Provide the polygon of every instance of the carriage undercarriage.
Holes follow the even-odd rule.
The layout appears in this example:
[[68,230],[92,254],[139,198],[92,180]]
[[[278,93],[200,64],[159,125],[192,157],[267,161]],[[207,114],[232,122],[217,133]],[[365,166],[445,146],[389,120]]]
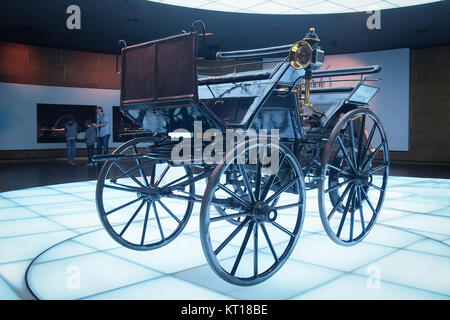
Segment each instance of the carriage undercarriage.
[[[286,82],[286,74],[293,70],[285,59],[268,79],[258,75],[244,75],[243,81],[238,83],[236,76],[227,82],[226,77],[198,80],[194,70],[195,84],[192,91],[200,95],[185,103],[178,96],[168,108],[152,101],[143,103],[122,99],[122,111],[138,124],[153,123],[150,119],[158,119],[161,129],[150,131],[149,135],[132,139],[118,148],[110,155],[96,157],[104,163],[98,178],[96,197],[98,213],[107,232],[119,243],[134,250],[152,250],[167,245],[181,233],[188,223],[196,203],[200,204],[199,229],[202,246],[207,262],[219,277],[233,284],[247,286],[262,282],[278,271],[287,260],[299,239],[307,208],[306,191],[317,192],[319,214],[325,231],[334,242],[348,246],[360,243],[373,227],[380,212],[385,194],[389,167],[388,146],[385,132],[379,118],[363,103],[352,100],[365,80],[362,75],[379,71],[376,66],[368,69],[342,69],[330,75],[357,74],[362,77],[354,88],[306,89],[309,100],[328,106],[328,110],[320,111],[311,107],[308,114],[302,107],[302,93],[298,80],[306,76],[302,74],[290,84]],[[216,129],[214,137],[183,150],[183,162],[174,158],[174,150],[181,141],[168,133],[199,120],[206,129]],[[231,143],[225,137],[226,130],[239,129],[246,133],[266,129],[263,135],[248,135]],[[243,88],[261,84],[266,85],[253,100],[248,98],[255,94]],[[239,88],[241,96],[233,96],[229,88],[221,88],[228,83]],[[212,96],[202,97],[201,92],[209,91]],[[205,190],[196,190],[199,186],[207,184]],[[342,101],[329,107],[328,102]],[[205,157],[206,150],[211,157]]]

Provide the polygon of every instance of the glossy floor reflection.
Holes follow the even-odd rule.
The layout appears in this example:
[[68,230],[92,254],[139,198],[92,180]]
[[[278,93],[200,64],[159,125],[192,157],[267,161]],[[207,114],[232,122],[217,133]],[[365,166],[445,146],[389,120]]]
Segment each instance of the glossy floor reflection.
[[[127,249],[114,242],[103,229],[97,216],[94,199],[95,181],[81,182],[18,190],[0,193],[0,299],[30,299],[34,296],[40,299],[450,299],[450,293],[450,194],[450,180],[416,178],[390,177],[388,191],[381,215],[375,227],[363,242],[353,247],[342,247],[335,244],[325,235],[319,218],[315,190],[307,193],[307,212],[301,237],[289,260],[278,273],[264,283],[250,287],[238,287],[225,282],[215,275],[207,263],[202,250],[199,233],[199,205],[195,205],[193,215],[185,230],[170,244],[154,251],[138,252]],[[266,254],[270,259],[270,251],[267,247]],[[260,255],[262,262],[266,256]],[[205,186],[199,183],[199,189]]]

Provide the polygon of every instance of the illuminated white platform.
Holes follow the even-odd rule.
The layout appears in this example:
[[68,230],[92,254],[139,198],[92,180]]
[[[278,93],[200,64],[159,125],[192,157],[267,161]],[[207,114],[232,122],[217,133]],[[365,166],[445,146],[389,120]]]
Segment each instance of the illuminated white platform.
[[95,181],[55,185],[0,193],[0,299],[31,298],[26,287],[39,299],[449,299],[450,295],[450,197],[450,180],[395,177],[390,177],[387,195],[378,223],[363,242],[353,247],[342,247],[335,244],[325,235],[319,218],[315,190],[307,193],[307,212],[301,237],[288,262],[268,281],[252,287],[239,287],[226,283],[213,273],[206,261],[201,247],[198,223],[199,205],[195,205],[191,219],[183,233],[169,245],[153,251],[137,252],[122,247],[113,241],[102,228],[95,206]]

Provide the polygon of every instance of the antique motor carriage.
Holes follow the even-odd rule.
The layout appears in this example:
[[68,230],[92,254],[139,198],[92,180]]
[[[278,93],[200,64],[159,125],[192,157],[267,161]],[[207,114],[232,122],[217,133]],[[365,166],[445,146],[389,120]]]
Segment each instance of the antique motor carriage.
[[[325,59],[317,33],[312,27],[303,39],[291,45],[249,50],[218,52],[215,64],[200,66],[198,41],[207,34],[193,32],[122,48],[121,86],[121,112],[144,130],[109,155],[97,156],[95,161],[104,162],[97,181],[96,202],[99,216],[108,234],[120,244],[133,250],[150,250],[162,247],[174,240],[186,226],[191,216],[199,221],[190,224],[185,232],[200,232],[201,244],[207,261],[216,274],[230,283],[243,286],[254,285],[267,279],[277,272],[287,260],[299,239],[306,212],[319,215],[327,235],[337,244],[349,246],[359,243],[373,227],[380,212],[385,194],[389,168],[388,145],[384,129],[379,119],[367,106],[379,89],[373,85],[378,79],[367,75],[381,71],[380,65],[328,70],[319,70]],[[318,204],[307,208],[306,193],[317,194]]]

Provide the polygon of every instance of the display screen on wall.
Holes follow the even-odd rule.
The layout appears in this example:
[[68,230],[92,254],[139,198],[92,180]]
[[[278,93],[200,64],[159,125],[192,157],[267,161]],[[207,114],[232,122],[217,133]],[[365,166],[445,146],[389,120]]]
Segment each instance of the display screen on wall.
[[125,142],[135,137],[142,135],[144,132],[144,130],[133,122],[120,111],[120,107],[116,106],[113,106],[113,142]]
[[96,122],[96,105],[73,105],[51,104],[41,104],[37,103],[37,143],[46,143],[65,142],[65,124],[70,114],[73,115],[78,125],[80,133],[86,130],[85,121]]

